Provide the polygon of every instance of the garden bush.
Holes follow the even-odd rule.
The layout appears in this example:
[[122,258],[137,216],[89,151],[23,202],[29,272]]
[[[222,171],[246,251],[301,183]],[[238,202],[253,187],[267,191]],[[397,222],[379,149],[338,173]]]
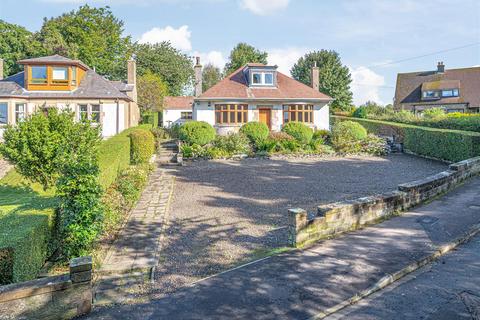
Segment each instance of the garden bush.
[[208,156],[207,151],[207,149],[197,144],[190,144],[192,145],[186,144],[182,144],[181,147],[180,151],[181,151],[184,158],[198,158]]
[[367,109],[364,107],[359,107],[353,112],[352,116],[356,118],[367,118]]
[[427,120],[438,120],[442,119],[446,117],[446,114],[444,110],[440,108],[429,108],[431,109],[424,110],[421,115],[422,115],[423,118]]
[[180,127],[179,132],[180,139],[186,143],[191,145],[195,144],[203,146],[211,142],[215,139],[216,134],[215,130],[211,125],[206,122],[200,121],[191,121],[186,123]]
[[131,132],[129,136],[131,141],[131,162],[134,164],[139,164],[148,163],[155,151],[155,142],[154,135],[150,131],[138,129]]
[[265,140],[268,136],[269,134],[269,130],[268,126],[264,123],[258,122],[248,122],[241,127],[239,131],[249,138],[252,143],[256,144],[257,142]]
[[359,141],[367,137],[367,130],[363,126],[356,122],[350,121],[344,121],[337,123],[333,126],[332,133],[332,142],[335,147],[341,147],[343,144],[352,142]]
[[290,135],[296,139],[299,143],[304,144],[309,144],[312,139],[313,135],[313,131],[311,128],[304,124],[299,122],[289,122],[283,126],[282,131]]
[[317,140],[321,139],[322,141],[327,142],[329,139],[331,134],[329,130],[321,129],[319,130],[314,131],[312,138],[312,140]]
[[217,136],[212,144],[216,149],[224,150],[226,154],[230,155],[241,154],[246,154],[250,153],[251,149],[250,147],[249,140],[243,133],[235,133],[225,136]]

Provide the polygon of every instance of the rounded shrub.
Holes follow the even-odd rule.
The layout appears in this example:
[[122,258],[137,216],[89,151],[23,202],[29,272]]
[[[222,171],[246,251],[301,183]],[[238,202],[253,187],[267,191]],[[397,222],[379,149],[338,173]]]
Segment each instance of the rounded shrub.
[[367,118],[368,113],[366,108],[364,107],[360,107],[356,109],[355,110],[352,115],[353,117],[358,118],[363,118],[363,119]]
[[332,130],[332,143],[335,148],[339,151],[345,152],[352,153],[360,151],[361,146],[359,142],[367,137],[367,132],[365,128],[360,124],[356,122],[350,121],[342,121],[335,124]]
[[215,130],[211,125],[206,122],[200,121],[190,121],[181,126],[179,130],[179,138],[186,143],[191,145],[195,144],[203,146],[211,142],[215,139],[216,134]]
[[262,141],[263,141],[267,138],[269,134],[269,130],[268,126],[264,123],[258,122],[249,122],[245,124],[240,128],[240,132],[244,134],[252,143],[256,143]]
[[309,144],[312,139],[313,135],[313,131],[311,128],[304,124],[299,122],[289,122],[283,126],[282,131],[286,133],[295,138],[299,143],[304,144]]
[[130,148],[131,162],[134,164],[148,163],[148,162],[155,151],[155,140],[154,136],[150,131],[141,129],[137,129],[130,133],[130,138],[131,144]]

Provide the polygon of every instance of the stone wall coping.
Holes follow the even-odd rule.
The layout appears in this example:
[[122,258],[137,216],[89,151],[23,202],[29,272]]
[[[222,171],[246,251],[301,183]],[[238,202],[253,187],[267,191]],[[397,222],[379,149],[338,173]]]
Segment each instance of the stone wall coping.
[[446,179],[455,173],[455,171],[453,170],[448,170],[441,172],[431,176],[421,179],[406,183],[400,184],[398,185],[398,189],[401,191],[408,192],[417,189],[426,188],[424,187],[434,186]]
[[74,258],[70,260],[70,273],[74,273],[92,270],[92,257],[90,256],[84,256],[82,257]]
[[476,157],[468,159],[455,163],[452,164],[448,167],[452,170],[459,171],[463,171],[468,169],[476,165],[480,165],[480,156],[478,157]]
[[0,303],[3,302],[19,299],[31,296],[43,294],[50,292],[68,289],[72,285],[69,274],[63,274],[65,275],[54,276],[18,283],[0,286]]

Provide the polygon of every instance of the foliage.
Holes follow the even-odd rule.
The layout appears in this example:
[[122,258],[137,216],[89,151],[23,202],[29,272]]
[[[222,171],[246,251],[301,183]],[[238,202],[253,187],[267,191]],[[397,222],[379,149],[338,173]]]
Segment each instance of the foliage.
[[171,138],[175,139],[179,139],[180,137],[180,131],[181,125],[179,124],[174,124],[167,129],[167,130]]
[[356,118],[367,118],[367,111],[365,107],[359,107],[353,112],[352,116]]
[[154,135],[148,130],[137,129],[130,133],[131,149],[130,147],[131,154],[130,158],[132,164],[143,164],[148,163],[155,151],[155,140]]
[[217,136],[212,144],[214,148],[216,148],[220,150],[224,150],[227,155],[244,154],[248,154],[251,150],[249,140],[244,134],[240,133],[235,133],[225,136]]
[[431,109],[424,110],[421,115],[424,119],[433,120],[438,120],[442,119],[446,117],[446,114],[444,110],[440,108],[429,108]]
[[[394,132],[398,140],[403,141],[405,149],[420,155],[456,162],[473,157],[480,156],[480,134],[475,132],[431,128],[399,123],[366,119],[354,119],[353,121],[360,123],[372,133]],[[337,117],[331,117],[335,122],[351,120],[351,118]]]
[[197,144],[192,144],[190,145],[186,144],[182,144],[181,147],[181,151],[183,155],[184,158],[198,158],[207,156],[207,152],[206,149],[201,146]]
[[350,153],[356,153],[361,151],[361,146],[360,142],[367,137],[367,132],[365,128],[357,122],[349,121],[343,121],[334,124],[332,131],[332,143],[335,149],[341,152]]
[[151,129],[151,131],[155,139],[155,149],[158,150],[160,149],[160,146],[163,140],[166,140],[171,138],[171,137],[168,130],[164,128],[156,127],[155,127]]
[[285,132],[271,132],[267,139],[259,141],[257,144],[257,150],[269,153],[290,153],[300,151],[301,147],[300,143],[293,137]]
[[0,19],[0,56],[4,61],[4,75],[9,76],[22,71],[21,66],[17,64],[17,61],[26,58],[34,57],[42,54],[41,44],[35,40],[32,33],[23,27],[15,24],[8,23]]
[[259,141],[265,140],[268,136],[269,134],[269,130],[268,126],[264,123],[252,121],[253,122],[248,122],[245,124],[240,128],[240,132],[244,134],[251,142],[255,144]]
[[329,130],[321,129],[319,130],[315,130],[312,137],[312,140],[320,140],[320,138],[323,142],[327,142],[329,139],[331,134]]
[[348,67],[342,64],[339,54],[335,51],[321,50],[308,53],[299,59],[294,65],[291,70],[292,77],[297,80],[309,86],[311,85],[311,68],[316,61],[319,71],[319,90],[335,99],[330,105],[332,109],[337,109],[344,110],[349,108],[352,103],[352,93],[350,89],[350,85],[352,81]]
[[236,70],[241,67],[248,63],[258,63],[267,64],[267,52],[263,52],[250,45],[246,43],[238,43],[232,50],[229,56],[229,60],[226,64],[224,70],[225,75],[229,75]]
[[296,139],[299,143],[304,144],[308,144],[312,140],[313,134],[313,130],[309,127],[303,123],[299,122],[289,122],[282,127],[282,131],[288,134]]
[[56,194],[59,200],[60,219],[62,227],[63,253],[66,258],[78,257],[88,253],[101,228],[102,210],[100,199],[102,194],[102,189],[98,181],[99,170],[98,161],[98,149],[101,139],[99,129],[91,126],[90,122],[76,122],[66,133],[66,142],[62,147],[60,156],[61,164],[60,175],[56,184]]
[[207,91],[210,88],[222,80],[222,75],[221,70],[217,67],[210,63],[209,63],[204,66],[202,74],[202,88],[203,92]]
[[8,126],[3,135],[5,141],[0,146],[0,154],[14,164],[18,172],[31,181],[41,183],[45,190],[54,185],[59,175],[60,162],[59,155],[67,142],[66,137],[73,124],[73,114],[67,111],[63,111],[59,112],[56,108],[50,108],[47,115],[42,112],[36,112],[28,119],[19,123],[15,126]]
[[215,139],[216,134],[215,130],[211,125],[206,122],[200,121],[191,121],[186,123],[180,127],[180,139],[188,144],[197,144],[203,146],[211,142]]
[[361,141],[361,152],[373,155],[381,156],[387,154],[386,141],[383,139],[373,134],[368,134],[366,138]]
[[143,75],[139,76],[137,81],[138,103],[141,113],[156,111],[159,111],[163,109],[163,98],[168,95],[168,89],[167,85],[158,74],[154,74],[151,70],[147,70]]
[[160,42],[162,43],[150,44],[136,44],[134,47],[134,51],[136,56],[138,75],[144,75],[149,71],[162,79],[167,85],[170,94],[176,96],[181,95],[185,87],[193,84],[193,78],[194,72],[193,67],[193,63],[187,55],[176,49],[168,42]]
[[84,5],[75,10],[50,19],[45,19],[41,30],[36,34],[36,38],[43,46],[47,54],[58,54],[82,61],[90,67],[94,67],[98,73],[109,76],[115,79],[121,79],[125,77],[126,69],[125,61],[129,58],[131,51],[130,36],[123,37],[124,27],[124,23],[113,15],[109,7],[103,7],[97,8]]

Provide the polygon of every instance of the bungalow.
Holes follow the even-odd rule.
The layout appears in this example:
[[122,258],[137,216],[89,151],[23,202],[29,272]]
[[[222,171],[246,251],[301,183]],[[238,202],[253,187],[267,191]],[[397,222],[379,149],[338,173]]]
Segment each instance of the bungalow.
[[446,70],[443,62],[439,62],[436,70],[405,73],[401,73],[397,75],[397,79],[394,106],[395,110],[407,110],[417,113],[422,113],[424,110],[432,108],[439,108],[443,109],[447,112],[454,112],[477,113],[480,111],[480,67],[475,67],[452,69]]
[[329,129],[329,108],[328,103],[333,99],[319,91],[319,67],[313,66],[311,72],[312,85],[308,86],[289,77],[276,70],[278,66],[271,66],[255,63],[250,63],[240,68],[203,93],[202,92],[202,68],[198,56],[195,67],[195,97],[166,97],[164,102],[163,119],[163,125],[167,127],[172,124],[185,122],[191,119],[199,121],[204,121],[214,126],[219,134],[225,134],[238,131],[243,124],[253,121],[263,122],[273,131],[280,131],[283,125],[290,121],[302,122],[315,129]]
[[70,109],[78,120],[85,118],[101,126],[103,138],[112,136],[130,127],[137,125],[139,120],[139,110],[137,104],[136,79],[136,64],[134,60],[128,60],[127,82],[109,80],[100,75],[79,60],[74,60],[58,55],[21,60],[17,62],[24,66],[24,70],[3,80],[3,60],[0,59],[0,138],[3,131],[2,126],[9,124],[14,125],[37,110],[50,107],[65,108]]

